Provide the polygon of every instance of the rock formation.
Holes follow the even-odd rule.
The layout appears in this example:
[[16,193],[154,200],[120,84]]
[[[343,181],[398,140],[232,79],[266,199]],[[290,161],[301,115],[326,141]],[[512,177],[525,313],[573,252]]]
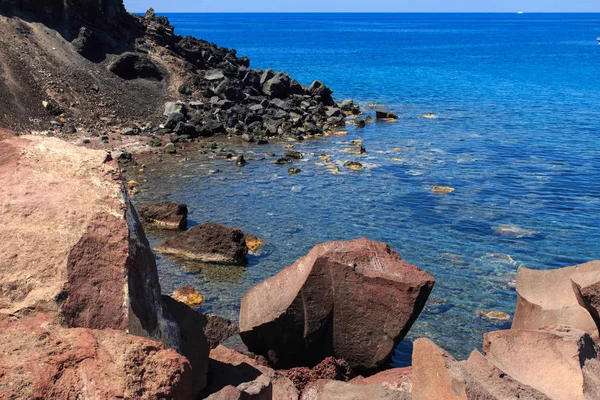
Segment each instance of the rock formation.
[[579,303],[573,287],[571,277],[574,273],[600,271],[600,263],[592,262],[576,266],[549,270],[533,270],[523,267],[519,268],[516,279],[517,301],[517,307],[513,318],[512,329],[537,329],[558,324],[567,325],[581,329],[598,338],[598,329],[590,313]]
[[[158,363],[163,357],[162,344],[154,343],[152,351],[148,345],[153,340],[161,342],[166,346],[181,351],[182,344],[180,329],[162,303],[155,259],[144,233],[141,223],[126,193],[122,190],[116,163],[104,152],[75,147],[57,139],[30,136],[8,138],[0,142],[0,178],[3,183],[0,201],[3,205],[0,215],[0,314],[4,316],[4,330],[10,332],[20,326],[37,326],[39,317],[55,325],[57,338],[73,337],[76,344],[81,331],[90,347],[97,347],[90,337],[109,344],[111,340],[122,344],[97,356],[92,354],[89,358],[98,360],[99,365],[107,361],[111,351],[122,353],[132,346],[148,347],[148,354],[140,353],[133,361],[136,368],[160,371],[168,366]],[[189,367],[186,360],[169,355],[164,362],[180,364],[171,373],[179,371],[183,377],[201,386],[206,370],[182,371]],[[86,369],[86,357],[79,357],[76,349],[64,368]],[[78,381],[73,390],[83,396],[85,388],[93,398],[96,389]],[[21,371],[24,376],[33,373],[34,364],[26,364]],[[129,363],[106,366],[115,369],[115,374]],[[144,341],[129,337],[126,333],[152,339]],[[204,334],[195,332],[200,341]],[[149,357],[154,353],[162,355],[157,358]],[[46,390],[60,390],[56,387]]]
[[188,260],[220,264],[241,265],[245,263],[248,250],[246,245],[244,233],[241,230],[229,228],[212,222],[196,226],[157,246],[156,250],[162,253],[171,255]]
[[360,371],[377,369],[385,366],[396,344],[404,337],[422,309],[434,284],[434,279],[427,273],[403,261],[398,253],[383,244],[361,239],[345,242],[332,242],[319,245],[294,264],[250,290],[242,299],[240,317],[240,333],[244,342],[251,351],[268,357],[276,365],[284,367],[303,365],[313,366],[329,355],[347,360],[351,367]]
[[187,230],[187,220],[188,210],[187,205],[174,202],[161,202],[159,203],[144,203],[138,206],[140,215],[143,219],[144,223],[163,229],[180,230]]
[[594,320],[599,331],[600,331],[600,261],[592,261],[579,266],[579,270],[571,275],[571,280],[575,294],[579,304],[586,309]]

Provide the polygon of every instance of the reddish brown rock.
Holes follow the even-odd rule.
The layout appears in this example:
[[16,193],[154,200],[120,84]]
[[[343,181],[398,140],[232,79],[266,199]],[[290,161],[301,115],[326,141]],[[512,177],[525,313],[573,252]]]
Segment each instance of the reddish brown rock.
[[308,386],[302,394],[301,399],[304,400],[393,400],[410,400],[410,394],[406,392],[392,390],[378,384],[374,383],[367,385],[358,385],[348,382],[325,380],[319,380]]
[[390,249],[387,245],[363,239],[342,242],[332,242],[319,245],[312,249],[309,254],[275,276],[257,285],[242,298],[240,318],[240,334],[244,342],[252,352],[267,356],[283,368],[301,365],[313,366],[329,355],[347,360],[351,367],[361,370],[373,370],[385,366],[396,344],[404,337],[422,309],[434,284],[434,279],[427,273],[403,261],[398,253]]
[[395,368],[389,369],[365,378],[361,376],[355,378],[350,381],[352,384],[359,385],[367,385],[375,383],[392,390],[400,391],[408,393],[412,393],[412,367],[406,367],[402,368]]
[[556,325],[569,325],[585,331],[596,337],[598,336],[598,329],[590,313],[580,305],[574,292],[571,277],[576,272],[586,272],[598,270],[598,264],[589,263],[576,266],[550,270],[533,270],[523,267],[519,268],[516,279],[517,301],[517,307],[513,318],[512,329],[536,329]]
[[579,266],[578,270],[571,275],[572,286],[579,304],[589,312],[593,319],[599,331],[600,331],[600,261],[592,261]]
[[173,350],[165,350],[161,343],[113,330],[93,330],[81,328],[66,329],[54,322],[52,315],[35,312],[19,320],[0,315],[0,399],[21,399],[122,398],[150,399],[163,398],[191,399],[191,369],[188,361]]
[[[474,349],[467,361],[463,364],[466,370],[492,395],[499,399],[542,400],[551,400],[550,398],[532,387],[522,384],[503,371],[496,367],[479,352]],[[535,368],[535,362],[531,364]]]
[[217,399],[260,399],[297,400],[299,395],[292,382],[282,374],[270,368],[260,364],[255,360],[223,346],[219,346],[210,352],[210,369],[208,377],[209,384],[201,394],[200,398]]
[[456,399],[465,400],[477,399],[482,400],[496,400],[496,398],[492,395],[464,369],[462,365],[449,354],[428,339],[420,338],[414,342],[413,359],[412,400],[428,400],[437,399],[452,400]]
[[158,203],[143,203],[138,207],[140,215],[145,223],[161,229],[178,230],[187,230],[187,220],[188,210],[187,205],[174,202],[160,202]]
[[156,262],[136,212],[126,194],[122,190],[116,164],[106,161],[106,153],[74,146],[54,138],[24,136],[0,141],[0,179],[3,183],[0,201],[4,206],[0,212],[0,313],[7,314],[23,310],[40,309],[50,312],[69,327],[127,330],[131,333],[160,340],[177,349],[177,325],[163,318]]
[[191,307],[196,307],[203,303],[204,297],[196,290],[190,285],[185,285],[179,288],[178,288],[172,293],[171,297],[176,300],[185,304]]
[[286,371],[285,374],[292,382],[301,393],[307,385],[321,379],[328,380],[332,380],[347,381],[353,377],[353,373],[347,362],[344,360],[336,359],[332,357],[328,357],[312,369],[305,367],[297,367]]
[[163,253],[190,260],[209,263],[241,265],[246,262],[246,255],[248,251],[245,241],[244,233],[238,229],[233,229],[211,222],[196,226],[157,246],[156,250]]
[[[599,363],[594,343],[589,335],[581,330],[563,326],[545,328],[541,330],[510,330],[487,333],[484,337],[484,344],[483,349],[487,359],[497,367],[518,381],[535,389],[554,400],[577,400],[592,399],[587,394],[597,392],[599,388],[594,387],[593,372],[598,370]],[[590,374],[590,378],[585,377]]]
[[213,349],[226,340],[239,332],[239,328],[229,320],[218,316],[210,315],[205,317],[207,318],[207,323],[204,329],[205,336],[206,336],[210,349]]

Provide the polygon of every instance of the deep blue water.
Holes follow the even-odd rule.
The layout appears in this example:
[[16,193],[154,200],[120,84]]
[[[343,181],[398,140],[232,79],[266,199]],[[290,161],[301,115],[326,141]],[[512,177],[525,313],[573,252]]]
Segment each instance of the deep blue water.
[[[595,40],[600,34],[600,14],[170,14],[177,33],[193,35],[238,50],[238,54],[250,56],[252,67],[282,69],[306,85],[317,77],[333,89],[337,99],[352,98],[373,115],[368,103],[382,103],[402,116],[397,123],[375,123],[360,131],[349,126],[347,137],[334,136],[296,144],[295,149],[316,154],[297,163],[303,172],[293,177],[267,159],[258,161],[265,152],[283,153],[282,144],[247,149],[250,163],[242,169],[226,161],[193,157],[180,168],[157,169],[146,174],[152,190],[140,192],[140,200],[172,199],[189,204],[194,222],[215,221],[259,235],[270,243],[245,269],[206,268],[201,272],[188,271],[167,258],[159,257],[162,285],[167,293],[182,284],[192,284],[208,298],[201,310],[236,318],[241,296],[254,284],[274,274],[323,241],[364,237],[387,242],[408,261],[430,272],[437,279],[431,302],[410,332],[409,339],[426,335],[458,357],[466,357],[472,348],[481,346],[483,332],[510,327],[510,323],[493,323],[479,316],[480,309],[513,313],[517,297],[512,284],[519,264],[538,269],[558,268],[600,258],[600,47]],[[330,174],[317,155],[328,151],[337,165],[358,158],[368,168],[359,172],[341,169],[340,175]],[[368,154],[360,157],[342,151],[350,140],[363,139]],[[433,185],[453,186],[456,192],[442,196],[431,191]],[[512,229],[513,234],[501,234],[502,227]],[[422,118],[425,113],[436,114],[436,119]],[[221,172],[209,175],[208,170],[218,168]]]

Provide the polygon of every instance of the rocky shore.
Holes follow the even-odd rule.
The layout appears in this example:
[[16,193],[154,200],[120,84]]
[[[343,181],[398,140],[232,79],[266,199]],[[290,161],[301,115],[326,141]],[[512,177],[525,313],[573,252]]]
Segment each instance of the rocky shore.
[[[600,265],[598,261],[550,271],[518,270],[516,285],[518,299],[512,329],[487,333],[468,359],[460,362],[427,338],[415,340],[410,368],[390,368],[391,355],[421,313],[436,282],[432,275],[407,262],[386,244],[363,239],[322,243],[294,263],[248,291],[241,302],[239,322],[195,311],[205,299],[193,288],[185,285],[169,296],[161,291],[155,255],[143,227],[173,230],[173,237],[154,249],[174,259],[240,265],[264,243],[239,229],[208,222],[188,229],[188,206],[172,202],[134,206],[130,194],[137,185],[124,179],[124,171],[137,163],[130,151],[161,147],[160,154],[174,153],[203,137],[229,136],[258,146],[275,137],[297,141],[338,131],[349,122],[362,129],[366,123],[353,101],[334,102],[331,90],[318,80],[305,87],[285,73],[250,69],[250,61],[232,51],[195,38],[177,36],[167,19],[149,11],[144,17],[127,14],[121,1],[56,0],[26,1],[0,0],[0,67],[0,126],[19,131],[0,129],[0,297],[0,398],[251,399],[299,400],[374,399],[515,399],[600,400],[599,314]],[[290,147],[275,163],[287,165],[304,156]],[[235,156],[203,142],[198,147],[233,160]],[[394,120],[399,117],[391,111],[377,110],[376,119]],[[362,169],[360,162],[348,161],[348,169]],[[352,148],[361,155],[366,151],[360,142]],[[236,157],[238,166],[247,162],[242,154]]]

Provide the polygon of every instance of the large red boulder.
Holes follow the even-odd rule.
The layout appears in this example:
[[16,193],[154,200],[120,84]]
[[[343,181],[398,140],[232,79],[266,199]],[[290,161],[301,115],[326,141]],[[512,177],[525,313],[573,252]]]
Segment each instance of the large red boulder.
[[434,285],[434,278],[426,272],[402,260],[399,254],[384,244],[363,239],[349,241],[331,242],[316,246],[304,257],[278,274],[255,286],[242,299],[240,317],[240,336],[251,351],[266,356],[273,363],[284,368],[302,365],[313,366],[329,355],[347,360],[351,367],[359,371],[379,369],[386,366],[394,348],[406,334],[420,313]]
[[583,400],[599,398],[600,388],[598,384],[600,377],[600,363],[594,343],[589,335],[584,331],[565,326],[549,327],[539,330],[510,330],[491,332],[484,335],[484,341],[483,350],[487,360],[522,384],[527,385],[554,400]]
[[209,263],[222,264],[241,265],[245,263],[248,250],[245,240],[245,235],[241,230],[226,227],[212,222],[199,225],[179,234],[174,238],[163,243],[156,247],[156,250],[162,253],[189,260]]
[[572,284],[571,277],[574,273],[600,271],[600,263],[588,263],[575,266],[549,270],[534,270],[523,267],[519,268],[516,279],[517,301],[517,307],[513,318],[512,329],[539,329],[547,326],[560,325],[568,325],[585,331],[598,338],[598,329],[590,313],[579,303]]
[[36,312],[20,319],[0,315],[0,399],[73,399],[77,398],[98,399],[155,399],[160,398],[191,399],[192,374],[188,360],[173,350],[165,350],[162,343],[131,335],[119,330],[94,330],[83,328],[64,329],[54,320],[53,315]]

